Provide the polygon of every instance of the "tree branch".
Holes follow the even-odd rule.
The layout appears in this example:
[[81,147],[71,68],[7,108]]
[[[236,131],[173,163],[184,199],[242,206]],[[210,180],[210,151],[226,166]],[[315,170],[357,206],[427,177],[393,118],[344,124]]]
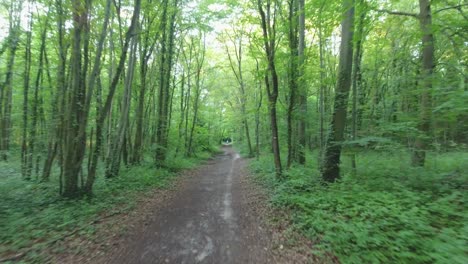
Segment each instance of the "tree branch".
[[378,12],[385,13],[393,15],[408,16],[417,18],[418,16],[419,18],[419,14],[415,13],[411,13],[398,11],[393,11],[385,9],[374,9],[374,11]]
[[465,6],[468,6],[468,4],[459,4],[461,5],[446,7],[435,11],[434,14],[436,14],[440,12],[452,9],[456,9],[460,11],[461,11],[461,8]]

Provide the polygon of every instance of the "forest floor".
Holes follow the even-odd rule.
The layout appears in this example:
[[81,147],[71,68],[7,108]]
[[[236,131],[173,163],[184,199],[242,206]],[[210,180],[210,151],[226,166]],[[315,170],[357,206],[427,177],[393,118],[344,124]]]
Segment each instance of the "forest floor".
[[182,174],[173,189],[155,192],[140,202],[136,209],[128,214],[116,216],[102,224],[96,235],[100,238],[94,241],[76,239],[69,241],[66,246],[70,248],[77,246],[83,249],[74,254],[66,253],[56,255],[52,262],[63,263],[233,263],[312,263],[313,257],[307,253],[310,245],[299,237],[294,238],[295,243],[291,243],[291,234],[287,229],[287,222],[281,221],[272,223],[271,219],[279,215],[267,204],[267,197],[261,187],[253,182],[247,167],[248,160],[242,158],[229,146],[223,146],[222,152],[197,169],[189,170]]

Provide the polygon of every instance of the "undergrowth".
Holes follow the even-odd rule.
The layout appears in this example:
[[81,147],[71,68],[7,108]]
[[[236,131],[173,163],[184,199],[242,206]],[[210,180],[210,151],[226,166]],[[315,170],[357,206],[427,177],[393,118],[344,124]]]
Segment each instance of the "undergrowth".
[[[165,188],[169,186],[179,170],[195,167],[202,160],[209,158],[212,154],[207,152],[199,154],[196,158],[177,158],[168,160],[166,169],[156,169],[149,163],[139,166],[122,169],[119,177],[112,179],[97,178],[93,191],[94,197],[77,200],[62,199],[58,194],[59,190],[57,176],[52,177],[50,182],[28,181],[23,180],[18,171],[20,166],[16,162],[0,163],[0,171],[2,175],[0,182],[0,258],[27,251],[26,257],[21,260],[27,262],[41,262],[43,257],[40,253],[43,249],[50,247],[53,242],[77,230],[79,235],[92,237],[96,230],[94,225],[90,225],[91,222],[105,216],[131,210],[142,195],[148,191],[159,188]],[[98,175],[103,175],[102,169]]]
[[269,156],[265,156],[251,163],[251,169],[258,174],[258,179],[271,190],[271,201],[276,207],[289,210],[292,214],[293,227],[315,242],[314,253],[318,255],[327,253],[336,255],[342,263],[468,263],[468,216],[466,191],[468,186],[468,153],[461,152],[429,155],[426,168],[414,168],[409,165],[409,154],[401,152],[388,153],[378,152],[367,152],[357,156],[358,167],[356,176],[352,176],[348,157],[343,157],[342,178],[339,182],[327,185],[321,181],[316,165],[316,157],[308,157],[310,167],[294,167],[286,172],[286,179],[280,182],[275,179],[273,165]]

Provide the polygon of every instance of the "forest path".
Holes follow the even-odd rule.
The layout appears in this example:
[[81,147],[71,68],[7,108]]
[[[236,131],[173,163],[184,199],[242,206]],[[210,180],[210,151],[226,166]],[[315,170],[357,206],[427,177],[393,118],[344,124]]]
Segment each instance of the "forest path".
[[259,219],[250,208],[248,196],[249,189],[244,179],[247,160],[242,159],[230,146],[224,146],[222,154],[216,156],[186,180],[187,182],[177,191],[177,195],[171,199],[160,208],[151,214],[150,220],[145,227],[141,228],[125,239],[126,243],[118,248],[112,250],[104,262],[109,263],[216,263],[274,263],[271,253],[271,238],[267,231],[261,228]]

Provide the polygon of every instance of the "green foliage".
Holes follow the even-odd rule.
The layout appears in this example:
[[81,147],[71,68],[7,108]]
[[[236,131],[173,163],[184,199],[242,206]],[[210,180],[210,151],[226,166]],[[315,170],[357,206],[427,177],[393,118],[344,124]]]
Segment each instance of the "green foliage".
[[466,244],[468,240],[468,220],[466,190],[467,175],[461,172],[468,171],[468,153],[450,153],[430,156],[427,168],[412,168],[407,163],[408,155],[402,152],[394,153],[368,152],[358,155],[358,173],[353,177],[344,157],[342,167],[345,175],[341,181],[330,185],[323,184],[316,169],[294,167],[288,171],[285,182],[277,182],[274,176],[274,170],[268,156],[252,162],[251,169],[260,175],[259,179],[271,188],[272,202],[275,206],[290,210],[293,216],[294,226],[308,237],[316,242],[315,253],[319,255],[328,252],[337,256],[341,263],[468,263]]

